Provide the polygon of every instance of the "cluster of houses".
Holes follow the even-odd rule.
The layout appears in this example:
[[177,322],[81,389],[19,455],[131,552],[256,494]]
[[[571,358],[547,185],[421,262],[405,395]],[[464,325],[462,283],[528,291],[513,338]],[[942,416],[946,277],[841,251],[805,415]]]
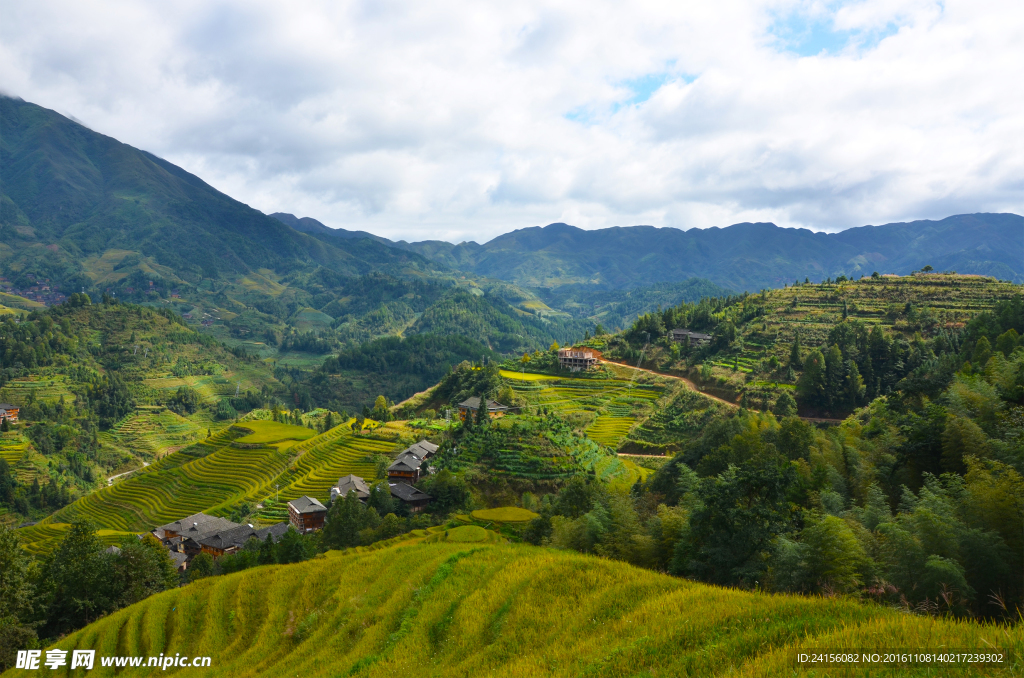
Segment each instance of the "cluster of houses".
[[[180,571],[184,571],[195,556],[205,552],[216,558],[238,552],[252,537],[264,542],[270,536],[276,543],[292,527],[302,535],[322,529],[326,522],[328,508],[314,497],[303,496],[288,502],[289,520],[258,529],[251,524],[239,524],[224,518],[198,513],[158,527],[152,533],[164,546]],[[404,503],[414,512],[420,511],[429,504],[431,497],[413,486],[428,470],[425,462],[438,451],[438,446],[423,439],[403,450],[388,468],[388,483],[392,497]],[[369,499],[370,487],[363,478],[353,475],[341,477],[331,489],[331,500],[353,493],[363,502]]]
[[158,527],[152,533],[168,550],[170,556],[179,571],[184,571],[194,557],[204,552],[216,558],[236,552],[242,548],[249,539],[254,537],[262,541],[272,535],[277,542],[291,526],[283,522],[259,529],[250,524],[239,524],[226,519],[202,513],[198,513]]

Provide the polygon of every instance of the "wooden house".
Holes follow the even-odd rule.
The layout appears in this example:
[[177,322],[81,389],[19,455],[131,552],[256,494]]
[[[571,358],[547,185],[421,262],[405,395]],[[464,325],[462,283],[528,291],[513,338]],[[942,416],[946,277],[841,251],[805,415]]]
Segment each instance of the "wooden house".
[[291,525],[301,534],[321,529],[324,524],[327,512],[327,508],[315,498],[307,496],[303,496],[288,502],[289,517]]
[[20,409],[19,406],[5,403],[0,403],[0,419],[6,419],[11,423],[17,423]]
[[691,346],[698,346],[708,344],[713,337],[712,335],[693,331],[685,328],[678,328],[670,331],[669,336],[670,340],[677,343],[686,343]]
[[413,484],[419,481],[421,474],[421,470],[425,461],[414,454],[404,452],[387,469],[389,483],[400,483]]
[[331,501],[339,497],[343,498],[347,496],[349,492],[354,492],[359,500],[364,502],[370,497],[370,488],[363,478],[350,474],[339,479],[335,486],[331,488]]
[[[459,415],[461,420],[465,421],[467,416],[475,416],[477,411],[480,408],[481,398],[473,396],[458,404]],[[490,416],[495,417],[501,417],[511,409],[492,400],[487,400],[487,409]]]
[[430,503],[431,497],[425,493],[409,484],[401,483],[390,484],[390,488],[392,496],[408,505],[411,511],[416,512],[422,511],[425,506]]

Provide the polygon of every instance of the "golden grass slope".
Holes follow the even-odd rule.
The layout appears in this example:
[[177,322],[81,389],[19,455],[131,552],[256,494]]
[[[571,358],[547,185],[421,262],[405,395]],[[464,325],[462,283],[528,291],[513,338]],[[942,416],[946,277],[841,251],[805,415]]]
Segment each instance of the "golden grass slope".
[[[560,676],[636,676],[1013,675],[1011,667],[996,671],[944,666],[940,670],[859,668],[851,671],[795,671],[792,658],[796,649],[892,649],[917,650],[1010,648],[1019,658],[1024,647],[1022,628],[920,617],[846,599],[771,595],[707,586],[589,556],[522,545],[447,542],[397,546],[339,557],[320,558],[298,565],[262,567],[168,591],[118,612],[54,643],[54,649],[97,649],[97,655],[212,657],[211,667],[167,671],[192,676],[270,677],[383,676],[505,677]],[[120,676],[154,676],[154,668],[118,669]],[[90,676],[113,675],[116,669],[101,667],[98,657]],[[38,673],[13,670],[4,678]],[[69,675],[66,665],[47,675]]]

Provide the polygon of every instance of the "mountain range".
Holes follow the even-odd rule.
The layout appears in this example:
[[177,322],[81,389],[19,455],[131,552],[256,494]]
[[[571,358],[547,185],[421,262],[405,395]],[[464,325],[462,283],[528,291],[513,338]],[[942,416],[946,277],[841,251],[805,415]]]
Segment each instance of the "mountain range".
[[869,275],[873,272],[905,274],[929,264],[935,269],[987,275],[1016,282],[1024,281],[1024,218],[1014,214],[976,214],[952,216],[938,221],[927,220],[852,228],[838,233],[821,233],[804,229],[782,228],[770,223],[740,223],[728,227],[686,230],[637,226],[586,230],[562,223],[516,230],[485,243],[465,242],[456,245],[441,241],[393,242],[366,232],[330,228],[315,220],[277,212],[273,216],[303,232],[329,240],[368,238],[419,254],[439,264],[532,288],[557,288],[564,285],[592,285],[599,289],[623,289],[701,277],[729,289],[750,291],[779,287],[798,279]]
[[1024,218],[1013,214],[960,215],[941,220],[867,226],[829,234],[759,223],[690,230],[636,226],[586,230],[562,223],[516,230],[485,242],[395,241],[364,231],[330,228],[315,219],[281,212],[267,215],[224,194],[194,175],[154,155],[98,133],[58,113],[20,99],[0,96],[0,268],[10,292],[44,283],[67,294],[77,291],[106,292],[142,303],[174,303],[178,311],[211,320],[222,339],[247,343],[273,355],[272,345],[305,346],[284,337],[294,332],[333,332],[330,342],[352,345],[378,337],[438,331],[436,310],[445,308],[445,333],[475,333],[482,317],[495,318],[483,335],[522,338],[521,351],[579,335],[600,322],[608,329],[628,326],[636,316],[657,307],[810,279],[883,273],[906,273],[923,267],[989,275],[1018,282],[1024,280]]

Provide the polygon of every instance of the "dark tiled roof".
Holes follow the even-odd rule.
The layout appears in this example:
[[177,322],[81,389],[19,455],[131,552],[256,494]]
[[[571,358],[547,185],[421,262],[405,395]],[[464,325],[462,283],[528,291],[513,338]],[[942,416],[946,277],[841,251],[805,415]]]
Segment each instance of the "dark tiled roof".
[[407,502],[424,501],[428,501],[432,498],[425,493],[410,485],[402,483],[390,484],[390,490],[392,495],[401,500]]
[[418,470],[423,463],[422,459],[410,453],[402,453],[388,468],[388,472],[392,471],[413,472]]
[[241,547],[251,537],[256,535],[256,531],[251,525],[241,525],[236,527],[232,528],[209,535],[199,541],[202,545],[207,547],[225,550],[232,547]]
[[293,507],[299,514],[320,512],[327,510],[325,506],[316,499],[308,496],[303,496],[289,502],[289,506]]
[[0,403],[0,410],[20,409],[20,407],[16,405],[5,403]]
[[411,454],[423,459],[437,452],[439,446],[426,440],[422,440],[410,446],[403,451],[402,454]]
[[170,558],[174,563],[176,568],[179,570],[186,561],[188,557],[185,553],[178,552],[174,551],[170,551],[168,554]]
[[343,497],[347,495],[350,491],[354,491],[359,499],[363,499],[368,498],[370,493],[368,485],[361,477],[350,474],[339,479],[336,485],[339,494]]
[[268,535],[272,535],[275,542],[279,541],[282,536],[291,528],[290,523],[286,522],[280,522],[256,531],[256,535],[261,541],[265,541]]
[[[480,409],[481,398],[475,396],[467,399],[461,403],[459,403],[459,407],[474,410]],[[507,410],[508,408],[505,406],[492,400],[487,400],[488,412]]]
[[223,518],[212,516],[202,513],[198,513],[156,528],[166,531],[172,531],[184,536],[199,538],[212,533],[237,526],[238,524]]

